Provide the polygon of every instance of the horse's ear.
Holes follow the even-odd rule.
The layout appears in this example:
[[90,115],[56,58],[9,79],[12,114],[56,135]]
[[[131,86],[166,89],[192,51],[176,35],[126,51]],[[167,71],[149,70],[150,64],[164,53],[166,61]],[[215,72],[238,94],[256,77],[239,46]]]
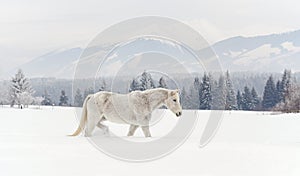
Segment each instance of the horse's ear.
[[173,91],[172,90],[170,94],[172,95],[170,96],[173,96],[177,94],[178,92],[179,94],[179,90],[177,89]]

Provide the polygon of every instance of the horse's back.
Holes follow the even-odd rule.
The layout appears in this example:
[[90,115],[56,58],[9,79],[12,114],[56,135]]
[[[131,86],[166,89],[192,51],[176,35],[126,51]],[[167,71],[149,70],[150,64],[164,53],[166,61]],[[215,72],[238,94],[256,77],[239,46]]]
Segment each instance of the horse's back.
[[96,93],[94,95],[96,105],[99,111],[102,112],[105,117],[106,120],[116,123],[127,123],[126,120],[130,115],[130,110],[128,98],[128,94],[121,94],[103,91]]

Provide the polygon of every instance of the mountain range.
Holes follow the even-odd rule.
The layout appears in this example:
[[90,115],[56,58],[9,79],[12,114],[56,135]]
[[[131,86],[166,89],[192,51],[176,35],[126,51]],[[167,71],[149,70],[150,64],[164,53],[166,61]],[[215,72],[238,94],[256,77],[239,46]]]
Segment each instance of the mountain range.
[[[300,71],[300,30],[278,34],[265,35],[250,37],[237,36],[220,41],[211,46],[218,57],[223,70],[229,70],[233,72],[236,71],[241,72],[245,71],[249,72],[281,72],[285,68],[290,69],[294,72]],[[7,73],[10,75],[14,74],[18,68],[22,69],[28,77],[46,77],[69,78],[73,78],[75,69],[79,58],[84,49],[79,47],[67,49],[57,50],[35,58],[29,62],[19,66]],[[98,47],[90,48],[89,55],[93,55],[100,50],[105,50],[105,47]],[[179,46],[174,46],[165,44],[161,46],[172,53]],[[139,40],[139,46],[143,47],[143,41]],[[152,42],[153,47],[157,44]],[[92,65],[96,67],[97,63]],[[153,41],[157,43],[161,41]]]

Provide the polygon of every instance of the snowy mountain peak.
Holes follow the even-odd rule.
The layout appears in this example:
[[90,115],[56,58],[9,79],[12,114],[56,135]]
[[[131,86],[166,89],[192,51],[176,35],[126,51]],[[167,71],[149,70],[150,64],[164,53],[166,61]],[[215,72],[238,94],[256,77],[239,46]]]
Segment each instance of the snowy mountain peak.
[[242,71],[275,72],[279,72],[286,68],[290,69],[294,71],[299,71],[300,61],[298,58],[300,57],[300,30],[296,31],[279,34],[274,34],[261,36],[249,37],[242,37],[240,36],[227,39],[216,43],[213,46],[218,56],[223,67],[229,70],[234,71]]
[[[285,68],[290,69],[293,71],[300,71],[300,30],[278,34],[265,35],[249,37],[238,36],[226,39],[216,43],[212,47],[216,53],[224,70],[237,71],[273,72],[280,72]],[[76,48],[56,50],[36,58],[31,61],[9,72],[9,75],[13,75],[18,68],[22,68],[28,77],[47,77],[70,78],[74,75],[74,71],[78,59],[83,49],[78,47]],[[179,53],[182,48],[169,42],[151,38],[142,38],[135,41],[138,45],[140,50],[143,50],[143,47],[156,46],[159,44],[167,50],[175,55]],[[90,56],[102,50],[107,50],[106,46],[95,46],[84,51]],[[121,59],[116,54],[111,56],[110,60],[117,63],[121,62],[117,58]],[[174,49],[178,50],[176,53]]]

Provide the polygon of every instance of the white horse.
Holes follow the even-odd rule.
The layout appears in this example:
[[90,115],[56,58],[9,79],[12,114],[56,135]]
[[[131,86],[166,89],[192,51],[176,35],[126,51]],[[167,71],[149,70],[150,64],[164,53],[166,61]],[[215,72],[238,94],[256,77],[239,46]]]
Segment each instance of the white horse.
[[79,125],[76,131],[71,136],[75,136],[81,133],[82,130],[85,129],[85,136],[90,137],[95,127],[96,126],[107,132],[108,132],[108,127],[100,123],[106,120],[111,122],[125,124],[129,124],[130,126],[127,136],[133,136],[137,128],[141,127],[146,138],[151,136],[149,129],[149,123],[151,119],[151,115],[152,111],[164,105],[174,113],[178,118],[182,113],[182,109],[179,100],[179,90],[170,90],[161,88],[152,89],[143,91],[134,91],[128,94],[117,94],[115,93],[102,91],[94,94],[88,95],[84,102],[83,107],[82,117]]

